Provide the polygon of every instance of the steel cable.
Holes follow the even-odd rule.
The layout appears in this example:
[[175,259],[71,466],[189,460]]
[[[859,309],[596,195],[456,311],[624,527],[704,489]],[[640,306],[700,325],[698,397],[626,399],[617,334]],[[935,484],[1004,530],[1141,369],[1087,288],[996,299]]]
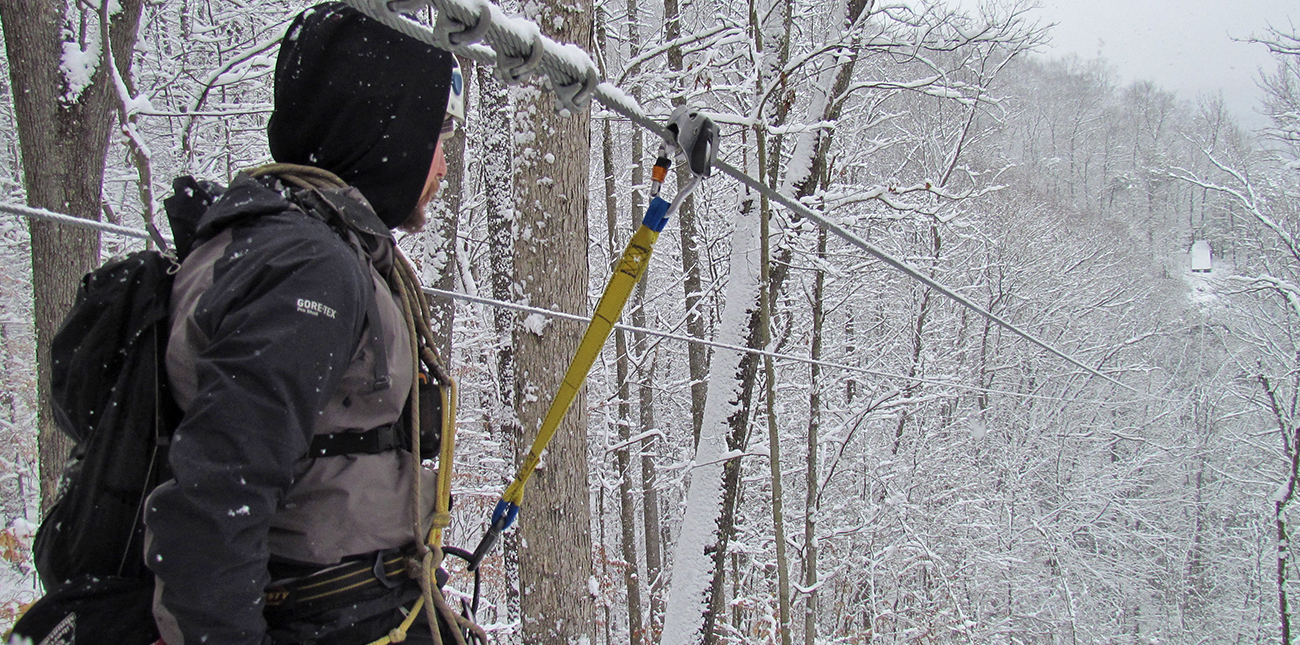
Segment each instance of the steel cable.
[[[542,35],[536,24],[521,18],[509,17],[487,0],[418,0],[344,0],[350,5],[402,33],[437,47],[498,67],[498,77],[508,82],[521,80],[511,69],[531,63],[549,78],[561,108],[577,111],[590,96],[609,109],[662,138],[668,135],[664,128],[647,117],[636,102],[616,87],[606,82],[594,83],[599,75],[595,63],[574,45],[562,45]],[[799,215],[805,217],[859,249],[1041,349],[1099,378],[1138,394],[1137,390],[1039,339],[1027,331],[978,305],[899,258],[895,257],[794,199],[762,183],[722,160],[713,164],[725,174]],[[401,15],[400,11],[409,11],[430,5],[439,11],[435,26],[431,29]],[[474,45],[481,38],[491,49]]]

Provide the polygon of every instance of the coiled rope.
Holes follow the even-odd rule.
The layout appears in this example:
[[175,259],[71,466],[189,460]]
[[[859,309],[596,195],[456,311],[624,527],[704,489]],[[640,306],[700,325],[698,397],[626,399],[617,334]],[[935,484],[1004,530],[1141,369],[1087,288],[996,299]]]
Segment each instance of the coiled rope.
[[[401,624],[370,645],[385,645],[402,642],[423,607],[434,644],[443,645],[439,624],[439,616],[449,626],[456,645],[466,645],[463,632],[472,633],[484,643],[486,638],[480,627],[452,610],[437,585],[435,573],[443,561],[442,532],[450,523],[450,494],[455,432],[455,383],[446,370],[436,351],[435,338],[430,326],[430,310],[413,267],[400,249],[393,244],[394,266],[384,277],[397,298],[410,340],[413,370],[407,405],[410,411],[412,485],[411,489],[412,529],[419,559],[409,563],[408,572],[416,578],[421,590],[421,596]],[[433,518],[428,533],[423,528],[423,505],[420,473],[423,467],[421,454],[420,397],[421,363],[441,386],[443,418],[438,480]],[[282,182],[305,191],[318,191],[347,188],[347,184],[335,174],[317,167],[280,163],[267,165],[246,171],[252,177],[274,176]]]

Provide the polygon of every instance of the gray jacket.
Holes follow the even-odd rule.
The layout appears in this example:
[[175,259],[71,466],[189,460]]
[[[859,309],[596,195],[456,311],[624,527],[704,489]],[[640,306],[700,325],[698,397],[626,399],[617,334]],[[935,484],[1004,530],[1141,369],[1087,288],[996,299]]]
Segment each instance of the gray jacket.
[[[167,645],[264,643],[266,627],[262,612],[270,559],[329,566],[345,557],[411,544],[411,460],[406,450],[309,459],[308,448],[314,435],[367,430],[399,421],[412,383],[411,345],[396,297],[382,276],[392,269],[394,246],[391,236],[339,231],[290,202],[270,181],[239,176],[199,222],[198,242],[178,272],[172,294],[172,328],[166,356],[168,376],[184,417],[173,438],[168,461],[175,476],[147,498],[147,563],[158,579],[154,614]],[[426,524],[432,512],[434,472],[422,468],[426,506],[420,513]],[[363,204],[360,194],[350,190],[345,194]]]

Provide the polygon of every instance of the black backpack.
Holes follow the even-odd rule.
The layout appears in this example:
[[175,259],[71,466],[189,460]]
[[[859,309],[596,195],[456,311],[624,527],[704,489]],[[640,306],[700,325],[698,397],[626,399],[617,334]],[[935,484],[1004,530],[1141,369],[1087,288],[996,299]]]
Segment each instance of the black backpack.
[[183,176],[174,182],[175,196],[165,201],[176,242],[177,257],[149,250],[111,261],[84,277],[73,306],[51,343],[51,406],[56,425],[77,443],[62,477],[59,497],[42,522],[33,544],[34,565],[47,592],[16,624],[12,633],[42,644],[100,642],[151,644],[159,638],[150,613],[153,579],[143,560],[143,501],[152,489],[170,477],[165,452],[181,415],[169,392],[163,365],[169,330],[169,301],[175,269],[189,246],[199,217],[219,194],[218,186]]

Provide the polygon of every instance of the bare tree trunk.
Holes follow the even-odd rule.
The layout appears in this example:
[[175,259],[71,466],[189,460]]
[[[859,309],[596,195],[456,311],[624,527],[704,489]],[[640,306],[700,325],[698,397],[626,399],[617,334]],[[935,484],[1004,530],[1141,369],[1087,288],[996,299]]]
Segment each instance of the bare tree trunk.
[[[736,514],[740,506],[741,478],[741,463],[739,458],[727,459],[723,467],[723,486],[724,494],[722,512],[718,522],[717,541],[713,548],[712,581],[709,593],[709,610],[706,614],[703,632],[705,644],[713,645],[719,642],[715,627],[718,616],[723,616],[727,601],[724,587],[725,557],[731,542],[735,538]],[[758,362],[752,354],[746,354],[735,373],[741,385],[740,397],[734,401],[737,410],[727,419],[728,428],[727,445],[729,453],[744,452],[747,448],[750,435],[750,415]]]
[[[741,464],[740,459],[727,459],[723,467],[723,503],[718,522],[717,539],[713,552],[712,581],[708,597],[709,609],[705,614],[702,634],[706,644],[712,645],[718,642],[715,624],[718,617],[724,615],[726,600],[723,586],[727,550],[735,534],[736,516],[739,508]],[[740,387],[737,397],[730,402],[732,411],[727,417],[727,449],[734,454],[746,451],[748,446],[753,393],[759,361],[754,353],[745,353],[740,359],[733,375]],[[759,247],[758,288],[752,293],[750,302],[738,303],[746,313],[746,347],[753,349],[761,346],[761,293],[770,286],[761,279],[766,270],[763,266],[762,251],[763,246],[761,225],[759,221]],[[748,194],[742,203],[740,221],[748,219],[753,223],[755,211],[759,211],[757,194]],[[739,230],[732,244],[740,244]],[[740,276],[731,275],[730,280],[744,279]],[[741,320],[738,316],[727,320]],[[726,307],[731,308],[733,303],[728,302]]]
[[[696,338],[703,338],[705,333],[704,318],[699,306],[703,296],[699,260],[700,231],[695,216],[693,198],[689,198],[679,207],[678,216],[681,241],[681,254],[683,267],[687,334]],[[704,345],[693,343],[688,346],[688,361],[691,383],[691,405],[693,445],[698,446],[707,393],[708,354]],[[671,42],[681,37],[681,20],[678,0],[664,0],[664,27],[666,39]],[[679,46],[674,46],[669,49],[667,57],[669,68],[679,74],[684,68],[683,54]],[[682,187],[688,177],[686,167],[683,163],[677,169],[678,189]],[[675,106],[685,102],[679,96],[672,99]]]
[[[629,642],[633,645],[640,645],[644,632],[644,625],[641,613],[641,604],[635,530],[636,516],[631,481],[631,461],[628,446],[617,451],[620,504],[621,538],[621,548],[628,609],[629,633]],[[627,442],[629,436],[628,425],[631,421],[625,416],[619,416],[619,442]],[[624,399],[619,402],[620,414],[630,414],[630,402]],[[620,386],[620,395],[631,395],[624,379],[624,385]],[[626,372],[626,355],[621,359],[625,363],[621,371]],[[626,353],[626,345],[624,341],[622,350]]]
[[[641,645],[645,632],[645,624],[641,612],[639,560],[636,550],[636,515],[631,482],[630,428],[632,424],[631,413],[628,343],[625,331],[618,328],[615,332],[617,398],[617,437],[621,447],[616,453],[620,501],[621,553],[627,602],[629,642],[633,645]],[[602,153],[607,231],[607,245],[612,271],[620,260],[623,248],[618,231],[618,210],[615,179],[614,142],[610,120],[605,118],[602,125],[603,139]],[[604,8],[598,14],[597,33],[609,33],[604,27]],[[633,231],[638,224],[636,218],[638,202],[634,193],[632,201]],[[633,161],[635,167],[633,185],[639,183],[639,159],[634,152]],[[629,13],[635,16],[635,1],[629,2]],[[633,140],[639,144],[638,131],[633,128]],[[632,45],[634,55],[636,46],[635,39]],[[628,27],[635,32],[635,24]]]
[[1275,523],[1278,554],[1277,555],[1276,580],[1278,592],[1278,606],[1280,625],[1280,642],[1284,645],[1291,645],[1291,634],[1287,585],[1287,557],[1286,553],[1288,534],[1283,516],[1283,503],[1278,501],[1275,505]]
[[1291,645],[1292,641],[1288,590],[1289,533],[1285,519],[1286,507],[1293,497],[1300,472],[1300,424],[1287,424],[1290,419],[1285,407],[1278,399],[1277,394],[1266,375],[1261,374],[1256,377],[1275,416],[1283,443],[1284,453],[1289,462],[1286,480],[1274,501],[1274,512],[1276,559],[1276,580],[1280,635],[1280,644]]
[[[764,355],[765,394],[772,496],[772,511],[777,573],[778,629],[782,645],[791,645],[790,629],[791,619],[789,589],[789,569],[787,556],[781,466],[780,434],[776,414],[775,368],[772,357]],[[772,344],[773,294],[771,290],[771,235],[770,228],[771,208],[765,196],[760,201],[760,278],[758,334],[758,346],[769,350]],[[763,32],[758,15],[757,3],[751,0],[749,10],[751,29],[754,33],[756,61],[755,96],[762,96],[769,73],[765,68]],[[761,123],[754,126],[757,160],[756,167],[761,174],[768,166],[766,155],[767,151],[766,124]]]
[[[602,580],[609,580],[608,572],[610,559],[607,554],[608,546],[606,532],[606,486],[602,484],[598,487],[597,498],[597,522],[599,527],[598,542],[598,548]],[[607,596],[602,594],[599,601],[604,613],[603,627],[604,643],[609,645],[613,642],[612,635],[612,621],[613,601]]]
[[816,274],[812,299],[812,327],[809,402],[809,414],[806,465],[806,497],[804,523],[804,588],[808,589],[805,606],[804,623],[804,645],[813,645],[816,637],[816,626],[818,593],[815,587],[818,580],[817,560],[818,556],[818,543],[816,533],[816,524],[819,507],[818,454],[821,407],[820,384],[820,365],[816,362],[822,360],[822,336],[824,325],[824,298],[825,272],[820,267],[826,258],[828,238],[825,228],[819,230],[817,246],[818,268]]
[[[783,508],[783,490],[781,472],[780,434],[776,416],[775,368],[771,356],[764,356],[764,368],[766,387],[766,407],[768,427],[769,457],[772,486],[772,509],[778,578],[777,585],[779,628],[782,645],[790,645],[790,627],[789,568],[786,550],[786,538]],[[769,283],[767,279],[769,246],[767,213],[765,211],[762,223],[763,251],[763,287],[761,294],[762,328],[760,334],[764,348],[770,346],[771,336],[771,299],[766,287]]]
[[[752,592],[752,588],[748,588],[744,585],[747,580],[752,581],[752,577],[742,575],[740,565],[742,553],[730,552],[731,567],[731,586],[729,592],[721,587],[715,595],[724,598],[742,598],[747,596]],[[745,627],[744,623],[747,613],[741,603],[725,603],[731,607],[730,617],[730,625],[734,633],[745,633]],[[739,484],[740,489],[737,496],[737,508],[742,505],[744,499],[744,483],[743,478]],[[725,566],[726,557],[722,561]],[[719,616],[720,621],[723,616]]]
[[[629,641],[632,645],[640,645],[643,633],[635,533],[635,510],[630,479],[631,458],[627,444],[630,437],[631,413],[629,378],[629,361],[626,334],[621,328],[615,331],[617,395],[617,438],[621,447],[616,453],[620,506],[621,540],[620,545],[628,607]],[[613,146],[610,122],[607,118],[603,124],[604,145],[602,152],[607,223],[607,244],[614,267],[621,257],[622,246],[619,242],[617,208],[614,177]]]
[[[659,577],[662,569],[658,499],[655,483],[655,463],[649,453],[652,439],[648,438],[641,442],[642,517],[645,547],[647,593],[650,598],[649,614],[644,621],[644,627],[651,641],[658,641],[658,622],[663,612],[662,582]],[[643,433],[654,429],[653,363],[648,359],[648,344],[644,334],[638,332],[634,337],[634,350],[642,367],[638,377],[640,429]],[[639,128],[633,127],[631,131],[631,162],[632,166],[630,211],[633,229],[639,226],[644,207],[640,188],[644,181],[644,134]],[[640,32],[639,5],[636,0],[627,0],[627,41],[629,45],[629,59],[639,55],[641,39]],[[646,325],[645,309],[647,280],[638,282],[635,304],[630,314],[631,323],[639,328]],[[640,85],[634,85],[631,90],[634,99],[640,100]],[[639,73],[639,65],[631,68],[628,73],[633,76]],[[695,267],[697,282],[699,267]],[[697,422],[693,421],[693,427],[698,427]]]
[[[916,377],[919,371],[921,354],[923,350],[924,333],[931,305],[932,290],[924,286],[916,319],[912,331],[912,340],[913,344],[908,371],[908,378]],[[907,422],[911,416],[905,407],[900,415],[896,424],[892,448],[892,454],[897,454],[900,449]],[[942,242],[936,225],[931,224],[929,231],[931,236],[933,265],[937,265],[938,259],[940,255]],[[904,398],[910,398],[919,386],[912,380],[905,389]]]
[[[845,323],[845,339],[844,354],[851,362],[856,355],[857,350],[856,343],[856,334],[853,311],[849,310]],[[845,376],[845,403],[846,407],[851,407],[856,394],[856,381],[854,375],[850,374]]]
[[[753,382],[757,372],[757,360],[753,354],[747,354],[741,359],[739,375],[745,385],[735,413],[730,418],[731,432],[728,438],[728,449],[744,451],[748,442],[748,414],[752,400]],[[734,461],[729,461],[725,470],[723,513],[719,523],[719,541],[715,557],[722,558],[734,527],[739,474]],[[820,137],[812,144],[808,176],[793,186],[793,191],[797,199],[811,195],[818,179],[824,172],[830,141],[829,135],[813,134]],[[773,299],[779,298],[790,265],[791,247],[787,246],[776,258],[764,286]],[[827,97],[837,96],[845,91],[851,78],[856,56],[856,51],[849,63],[840,67],[827,91]],[[751,309],[746,346],[752,348],[759,348],[759,308],[755,307]],[[810,120],[838,119],[843,103],[827,100],[817,115],[810,115]],[[854,23],[868,7],[866,0],[848,0],[846,25]],[[706,615],[705,639],[713,638],[712,630],[714,610]],[[714,590],[720,587],[720,567],[714,566]],[[714,597],[714,609],[722,599]],[[745,207],[753,208],[752,201],[747,201]]]
[[[98,221],[106,152],[118,99],[105,64],[96,68],[87,87],[72,93],[60,70],[64,44],[65,3],[57,2],[3,0],[0,4],[11,81],[14,106],[23,161],[23,179],[29,205]],[[42,511],[54,502],[59,477],[73,443],[55,428],[49,408],[50,342],[62,318],[73,301],[81,276],[99,264],[99,234],[85,229],[34,221],[30,223],[37,352],[39,451]],[[142,5],[141,0],[121,0],[120,9],[110,20],[110,41],[120,73],[128,76]],[[94,8],[76,8],[73,13],[86,12],[86,20],[95,24],[99,14]],[[98,30],[86,30],[95,34],[77,46],[95,50],[88,42],[98,41]],[[98,47],[97,60],[104,61],[103,48]]]
[[[795,100],[788,89],[786,76],[777,72],[784,69],[789,60],[790,42],[793,31],[793,15],[792,0],[777,0],[773,19],[779,19],[779,31],[775,35],[779,44],[777,58],[767,71],[772,76],[771,81],[782,86],[780,92],[775,98],[775,113],[771,118],[772,125],[784,126],[789,116],[789,111]],[[778,185],[782,160],[782,151],[784,134],[777,134],[770,143],[771,150],[767,152],[766,167],[760,167],[760,171],[766,173],[768,185],[774,187]],[[756,16],[750,19],[756,21]]]
[[[498,301],[513,301],[516,297],[511,287],[514,270],[514,251],[515,221],[512,161],[515,157],[511,132],[511,105],[507,88],[491,76],[488,68],[479,65],[476,69],[480,87],[482,132],[481,182],[488,226],[491,296]],[[515,324],[515,313],[496,307],[492,311],[494,331],[496,335],[494,368],[496,377],[495,409],[491,415],[493,433],[506,455],[515,454],[521,433],[513,404],[515,375],[515,361],[512,334]],[[518,531],[505,533],[502,552],[504,573],[509,580],[518,580]],[[520,607],[517,585],[506,585],[507,616],[513,621],[519,617]]]
[[[720,586],[718,577],[720,553],[725,553],[731,529],[726,526],[727,505],[734,504],[739,478],[738,458],[727,458],[737,443],[747,439],[748,408],[743,404],[750,399],[744,390],[752,390],[755,362],[751,357],[747,362],[738,350],[718,349],[711,361],[709,379],[709,400],[686,496],[686,516],[674,550],[670,589],[665,611],[663,645],[685,645],[707,638],[717,614],[713,590]],[[738,321],[748,321],[757,308],[759,285],[759,241],[753,195],[749,195],[737,215],[723,319],[729,323],[719,328],[715,340],[730,344],[742,344],[749,330]]]
[[[516,130],[534,137],[520,153],[515,184],[521,208],[517,215],[518,232],[514,252],[516,281],[523,297],[535,305],[582,314],[589,312],[587,251],[589,244],[587,220],[591,114],[586,109],[565,117],[553,112],[553,97],[534,82],[517,96]],[[587,584],[592,572],[586,425],[586,388],[578,394],[545,454],[544,461],[532,477],[519,524],[522,640],[530,644],[563,645],[594,638],[594,603]],[[520,459],[535,437],[550,402],[579,343],[585,325],[552,319],[542,329],[516,329],[514,339],[516,364],[515,399],[522,435],[516,451]],[[574,3],[546,2],[524,12],[552,38],[591,50],[593,3],[585,0]]]
[[[664,606],[663,597],[663,560],[661,551],[659,505],[656,487],[656,469],[654,460],[650,455],[653,438],[648,437],[641,442],[642,500],[643,527],[645,543],[646,575],[650,600],[650,613],[646,621],[646,627],[650,635],[650,642],[658,642]],[[642,361],[649,361],[641,393],[641,422],[643,430],[647,432],[656,428],[653,400],[653,389],[648,385],[654,381],[656,363],[643,355]]]
[[[654,488],[654,462],[647,454],[649,439],[640,442],[642,486],[643,519],[646,547],[647,582],[653,586],[660,566],[658,535],[659,526],[657,494]],[[654,403],[651,372],[653,368],[649,363],[647,339],[645,333],[633,333],[633,348],[638,367],[637,371],[639,428],[642,433],[652,430],[654,426]],[[642,158],[643,146],[641,131],[637,128],[632,128],[632,150],[633,158],[632,186],[640,186],[644,179]],[[630,315],[632,326],[646,327],[645,305],[648,280],[642,279],[637,286],[635,303]],[[641,195],[634,188],[631,200],[632,228],[636,230],[643,214]],[[650,630],[657,612],[662,610],[657,606],[654,587],[647,590],[651,596],[650,619],[645,621],[643,629]]]

